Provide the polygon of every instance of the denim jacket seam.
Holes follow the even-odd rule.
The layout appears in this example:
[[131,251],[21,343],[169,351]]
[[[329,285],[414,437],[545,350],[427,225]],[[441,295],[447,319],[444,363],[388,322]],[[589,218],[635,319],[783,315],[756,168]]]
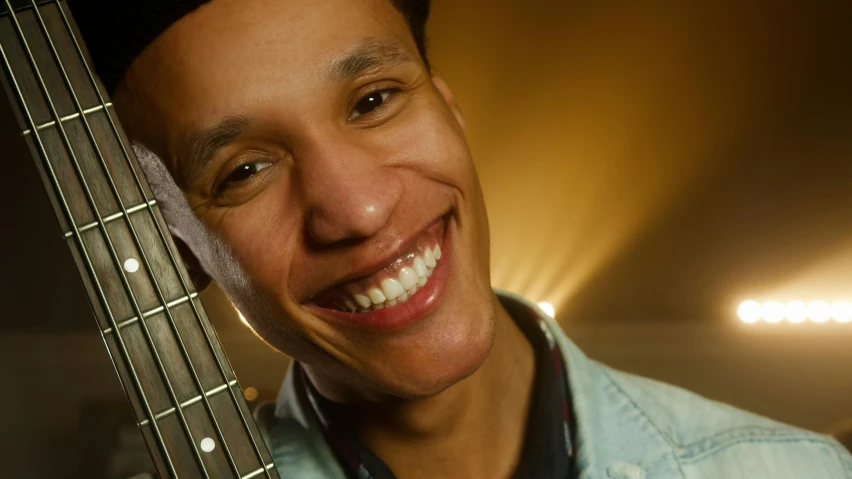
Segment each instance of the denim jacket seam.
[[671,455],[677,465],[678,470],[683,478],[687,477],[681,461],[679,457],[675,452],[679,447],[672,437],[665,431],[658,426],[653,420],[635,401],[631,395],[626,392],[610,373],[608,369],[604,367],[602,371],[612,386],[616,388],[621,395],[626,398],[633,407],[656,432],[669,445],[669,450],[667,453]]
[[[762,437],[765,438],[788,438],[792,437],[805,439],[811,435],[786,427],[770,427],[754,425],[741,425],[726,428],[718,431],[712,434],[686,444],[680,445],[684,449],[689,449],[694,448],[711,441],[718,441],[722,444],[742,438],[750,439]],[[736,434],[736,436],[729,439],[725,439],[719,440],[722,436]]]
[[[742,427],[728,429],[681,448],[680,460],[687,464],[693,464],[713,456],[726,449],[741,444],[753,444],[757,443],[770,444],[795,443],[809,443],[827,446],[836,451],[832,443],[827,440],[809,436],[799,432],[788,432],[780,430],[770,430],[756,431],[755,428]],[[750,434],[733,437],[723,440],[719,440],[719,436],[739,429],[750,432]]]

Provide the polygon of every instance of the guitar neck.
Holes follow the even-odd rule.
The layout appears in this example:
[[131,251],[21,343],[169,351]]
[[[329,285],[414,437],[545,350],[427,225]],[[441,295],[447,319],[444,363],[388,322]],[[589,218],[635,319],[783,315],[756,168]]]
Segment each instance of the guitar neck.
[[199,477],[278,478],[270,455],[251,416],[235,376],[178,255],[156,201],[141,172],[129,142],[116,119],[109,99],[87,62],[82,42],[65,1],[0,0],[0,60],[3,66],[2,81],[19,121],[20,131],[31,152],[87,292],[97,324],[161,477],[195,478]]

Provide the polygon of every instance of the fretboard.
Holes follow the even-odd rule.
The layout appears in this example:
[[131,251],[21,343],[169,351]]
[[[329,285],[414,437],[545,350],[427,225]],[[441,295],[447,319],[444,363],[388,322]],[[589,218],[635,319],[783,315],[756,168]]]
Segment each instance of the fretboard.
[[[0,59],[4,68],[3,84],[17,115],[21,133],[28,145],[86,289],[97,324],[153,458],[160,477],[194,478],[199,477],[278,478],[271,457],[253,420],[235,376],[177,252],[156,201],[112,109],[112,105],[90,67],[70,12],[63,1],[0,0]],[[22,158],[2,158],[6,162],[26,161]]]

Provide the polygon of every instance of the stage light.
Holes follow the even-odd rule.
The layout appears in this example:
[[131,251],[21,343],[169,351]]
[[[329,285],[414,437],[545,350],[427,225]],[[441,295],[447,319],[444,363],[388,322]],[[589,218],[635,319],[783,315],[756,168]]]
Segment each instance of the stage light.
[[816,324],[825,324],[833,319],[836,323],[847,324],[852,323],[852,300],[840,300],[833,303],[823,300],[817,300],[806,303],[800,300],[792,300],[784,304],[775,300],[766,301],[761,304],[754,300],[747,300],[739,304],[738,311],[738,317],[744,324],[755,324],[762,321],[772,324],[778,324],[785,320],[793,324],[801,324],[809,320]]
[[785,312],[786,317],[789,322],[798,324],[805,322],[808,316],[808,308],[803,301],[791,301],[786,305]]
[[781,322],[784,316],[785,310],[784,306],[780,302],[776,301],[768,301],[763,304],[762,309],[762,317],[766,322],[775,324]]
[[553,305],[551,303],[547,302],[537,302],[538,306],[549,316],[552,318],[555,317],[555,309]]
[[738,311],[738,315],[742,322],[749,324],[753,324],[759,322],[761,318],[762,312],[761,305],[757,302],[752,300],[741,302]]
[[836,301],[832,306],[832,316],[834,320],[840,323],[849,323],[852,319],[852,302],[848,301]]
[[814,301],[809,304],[808,309],[810,320],[816,323],[824,323],[828,321],[832,314],[832,309],[828,302],[824,301]]

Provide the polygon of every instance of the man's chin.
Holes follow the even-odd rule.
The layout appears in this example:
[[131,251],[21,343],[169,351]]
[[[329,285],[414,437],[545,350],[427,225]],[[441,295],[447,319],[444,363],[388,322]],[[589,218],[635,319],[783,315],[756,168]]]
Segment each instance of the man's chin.
[[461,384],[470,377],[476,373],[484,362],[484,359],[474,366],[462,371],[454,371],[456,374],[448,375],[432,375],[428,377],[421,378],[418,382],[407,382],[403,384],[398,384],[394,386],[394,390],[387,392],[392,396],[401,400],[412,401],[423,400],[436,397],[452,388]]
[[439,312],[436,317],[425,323],[422,330],[403,341],[384,351],[385,355],[378,361],[371,364],[375,378],[381,378],[382,389],[395,397],[407,399],[422,399],[436,396],[473,375],[483,366],[491,351],[494,343],[496,330],[496,312],[486,296],[476,309],[468,305],[448,303],[443,309],[454,312],[449,314]]
[[415,400],[435,397],[454,386],[463,382],[478,371],[487,359],[493,345],[493,328],[486,328],[479,336],[465,341],[462,348],[454,347],[447,348],[442,354],[423,356],[415,354],[403,361],[398,361],[395,365],[385,364],[381,366],[372,375],[379,390],[390,396],[405,400]]

